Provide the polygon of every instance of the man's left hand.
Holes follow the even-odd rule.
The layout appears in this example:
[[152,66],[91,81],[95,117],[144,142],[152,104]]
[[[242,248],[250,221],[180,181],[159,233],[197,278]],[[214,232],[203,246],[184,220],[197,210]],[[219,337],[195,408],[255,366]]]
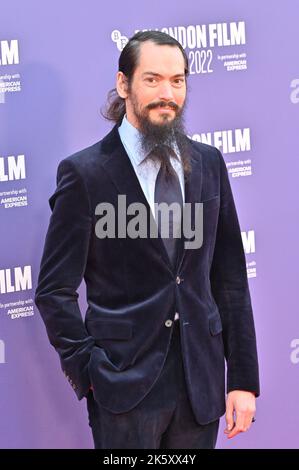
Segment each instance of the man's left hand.
[[[235,390],[228,393],[226,403],[226,418],[227,426],[224,431],[229,439],[237,435],[238,433],[247,431],[250,427],[256,410],[255,402],[256,398],[254,393],[246,391],[239,390]],[[236,416],[236,420],[234,422],[234,411]]]

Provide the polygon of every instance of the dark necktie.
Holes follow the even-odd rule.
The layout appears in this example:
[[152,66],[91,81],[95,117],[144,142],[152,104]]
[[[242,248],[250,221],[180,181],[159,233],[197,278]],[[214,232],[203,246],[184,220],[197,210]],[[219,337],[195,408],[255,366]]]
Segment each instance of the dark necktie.
[[[155,212],[158,228],[173,268],[175,268],[180,246],[182,242],[181,233],[181,216],[183,209],[183,201],[180,183],[177,173],[174,169],[172,173],[166,177],[164,170],[161,165],[156,181],[155,188],[155,203],[159,204],[163,202],[169,205],[173,203],[178,203],[180,207],[180,210],[171,210],[163,212],[168,216],[166,217],[161,217],[161,210],[157,212],[157,209],[155,205]],[[163,237],[162,229],[165,230],[169,229],[169,237]],[[170,160],[169,156],[172,151],[169,147],[168,159],[170,164]],[[178,238],[173,237],[177,233]]]

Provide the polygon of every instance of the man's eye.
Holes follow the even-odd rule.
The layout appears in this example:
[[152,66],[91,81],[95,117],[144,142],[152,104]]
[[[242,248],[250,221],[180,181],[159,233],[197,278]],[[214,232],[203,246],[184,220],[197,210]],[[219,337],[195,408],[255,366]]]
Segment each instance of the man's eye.
[[184,83],[184,79],[182,78],[177,78],[179,79],[175,79],[174,82],[175,84],[179,84],[180,85]]
[[150,77],[146,79],[149,83],[156,83],[156,78],[152,77]]

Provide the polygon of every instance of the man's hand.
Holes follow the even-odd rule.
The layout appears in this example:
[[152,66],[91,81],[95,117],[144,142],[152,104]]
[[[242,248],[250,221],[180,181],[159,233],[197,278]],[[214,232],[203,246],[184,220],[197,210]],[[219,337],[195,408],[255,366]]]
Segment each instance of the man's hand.
[[[235,390],[228,393],[226,403],[226,418],[227,426],[224,431],[229,439],[237,435],[238,433],[247,431],[250,427],[256,410],[255,403],[256,399],[254,393],[246,391],[239,390]],[[236,415],[236,420],[234,423],[234,411]]]

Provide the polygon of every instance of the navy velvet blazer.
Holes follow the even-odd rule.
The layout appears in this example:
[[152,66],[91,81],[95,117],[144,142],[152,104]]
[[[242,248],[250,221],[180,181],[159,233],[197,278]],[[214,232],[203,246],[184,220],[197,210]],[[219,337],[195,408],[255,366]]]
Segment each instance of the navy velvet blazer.
[[[175,311],[180,314],[182,351],[186,380],[191,404],[198,424],[205,424],[218,418],[225,413],[225,359],[227,366],[226,392],[238,389],[259,393],[258,365],[255,332],[245,259],[239,224],[225,163],[220,151],[211,146],[189,140],[192,172],[185,183],[185,202],[203,202],[203,245],[197,249],[184,249],[173,271],[161,238],[98,238],[94,227],[99,218],[94,211],[99,202],[110,202],[117,208],[117,195],[126,195],[127,205],[141,201],[148,209],[148,217],[152,217],[149,206],[115,126],[101,141],[61,161],[57,173],[57,187],[49,202],[52,212],[45,242],[36,292],[35,301],[46,327],[50,342],[59,354],[62,368],[80,400],[86,395],[92,384],[96,400],[105,408],[116,413],[129,411],[142,400],[154,384],[162,369],[170,343],[173,326]],[[83,278],[86,282],[88,307],[84,321],[79,308],[77,290]]]

